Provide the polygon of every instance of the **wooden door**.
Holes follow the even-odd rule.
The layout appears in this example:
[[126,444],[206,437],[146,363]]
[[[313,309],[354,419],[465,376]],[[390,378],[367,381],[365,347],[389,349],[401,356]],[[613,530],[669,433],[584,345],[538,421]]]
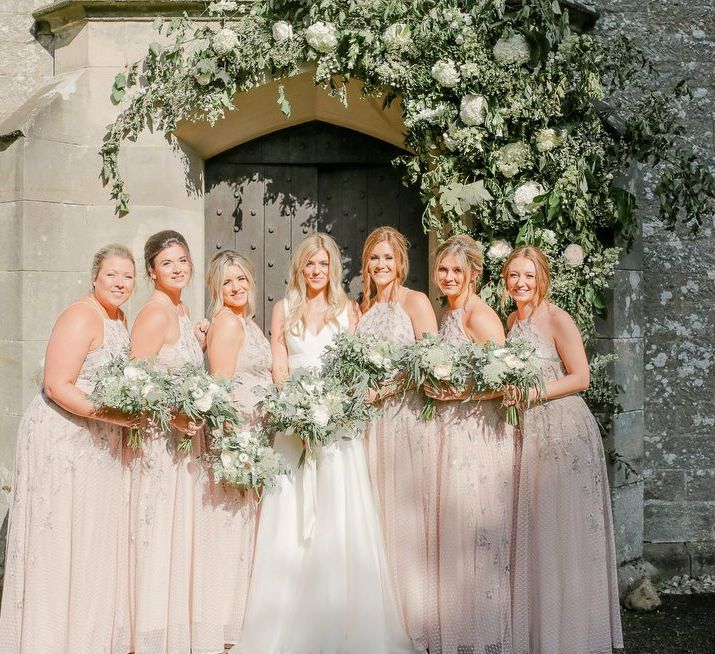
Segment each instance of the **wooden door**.
[[409,287],[427,291],[428,243],[421,224],[422,207],[417,191],[403,186],[398,171],[389,162],[401,153],[397,148],[365,135],[324,123],[314,122],[284,130],[241,145],[206,162],[205,230],[206,262],[221,249],[234,249],[253,261],[257,270],[256,322],[267,331],[273,306],[285,294],[288,266],[293,249],[309,232],[323,231],[332,235],[341,248],[344,268],[343,284],[350,295],[356,299],[362,288],[360,278],[361,254],[366,234],[376,226],[391,225],[401,231],[411,243]]

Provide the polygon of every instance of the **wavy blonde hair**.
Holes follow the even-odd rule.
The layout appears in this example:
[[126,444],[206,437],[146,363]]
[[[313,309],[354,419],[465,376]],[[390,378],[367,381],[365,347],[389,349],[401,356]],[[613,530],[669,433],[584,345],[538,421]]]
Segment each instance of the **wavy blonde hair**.
[[507,280],[509,267],[512,261],[519,258],[525,258],[533,262],[536,274],[536,287],[533,305],[535,309],[542,301],[548,297],[550,286],[550,265],[546,256],[539,248],[529,245],[523,245],[515,248],[509,255],[504,264],[502,271],[502,276],[505,286],[503,294],[504,301],[509,296],[508,291]]
[[338,327],[338,317],[344,310],[348,302],[348,298],[342,286],[342,268],[341,253],[335,241],[325,233],[317,232],[306,237],[297,247],[290,262],[286,300],[285,331],[300,336],[301,328],[305,329],[307,313],[307,290],[303,271],[311,257],[322,250],[327,252],[329,259],[328,284],[326,291],[326,296],[328,307],[326,314],[326,322]]
[[483,256],[481,247],[474,239],[464,233],[452,236],[443,242],[436,250],[432,274],[435,285],[439,288],[438,269],[441,262],[445,257],[450,255],[454,257],[464,272],[465,276],[465,280],[463,285],[460,289],[460,293],[464,290],[464,286],[470,283],[471,273],[477,273],[476,285],[483,269]]
[[211,319],[224,307],[222,289],[224,278],[230,266],[237,266],[245,275],[249,283],[248,297],[246,308],[246,317],[251,319],[255,314],[255,298],[256,294],[255,277],[255,267],[247,258],[232,250],[226,250],[213,255],[207,270],[207,282],[210,298],[210,303],[208,315]]
[[369,272],[369,260],[373,250],[380,242],[387,242],[391,247],[395,256],[396,282],[393,286],[390,299],[391,302],[395,301],[398,289],[406,281],[409,270],[409,260],[408,255],[409,243],[405,236],[391,226],[381,226],[373,230],[368,236],[364,244],[362,256],[363,297],[361,307],[364,313],[376,302],[377,289]]

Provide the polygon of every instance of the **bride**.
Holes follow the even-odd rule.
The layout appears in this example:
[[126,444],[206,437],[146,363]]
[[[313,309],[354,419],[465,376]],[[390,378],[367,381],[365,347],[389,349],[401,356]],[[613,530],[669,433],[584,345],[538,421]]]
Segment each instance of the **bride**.
[[[248,654],[404,654],[413,650],[402,629],[386,563],[381,527],[373,501],[363,446],[359,439],[342,441],[317,450],[298,468],[303,446],[298,437],[276,434],[274,447],[285,456],[293,471],[262,502],[253,572],[242,634],[233,652]],[[331,237],[320,233],[308,236],[298,247],[291,261],[287,296],[275,306],[272,318],[273,379],[280,384],[296,369],[320,366],[322,352],[338,333],[355,328],[359,312],[341,288],[342,267],[339,249]]]

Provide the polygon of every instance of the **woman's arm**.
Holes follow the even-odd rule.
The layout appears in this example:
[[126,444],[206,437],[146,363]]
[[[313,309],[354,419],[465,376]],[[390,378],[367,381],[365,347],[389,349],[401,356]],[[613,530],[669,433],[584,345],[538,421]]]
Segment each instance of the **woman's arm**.
[[209,371],[212,375],[226,379],[231,379],[235,372],[236,359],[245,339],[245,329],[240,319],[226,310],[215,317],[209,328],[206,340]]
[[166,334],[170,327],[170,316],[167,310],[158,303],[151,303],[142,308],[135,321],[131,333],[130,349],[132,358],[140,359],[157,355],[166,341]]
[[274,383],[279,384],[289,377],[288,358],[288,353],[285,338],[285,316],[284,309],[285,301],[281,300],[275,306],[272,313],[271,328],[272,377],[273,376]]

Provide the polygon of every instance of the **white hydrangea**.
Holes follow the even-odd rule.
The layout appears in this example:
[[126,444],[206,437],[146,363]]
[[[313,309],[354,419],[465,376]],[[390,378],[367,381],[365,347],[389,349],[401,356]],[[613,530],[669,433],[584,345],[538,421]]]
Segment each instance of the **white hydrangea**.
[[409,27],[402,23],[396,23],[387,27],[383,34],[383,41],[387,50],[398,50],[408,46],[411,44],[412,40],[411,32]]
[[511,178],[524,168],[528,161],[530,151],[528,146],[522,142],[514,142],[501,147],[497,152],[497,158],[496,165],[498,170],[507,178]]
[[289,39],[293,37],[293,27],[289,22],[285,21],[277,21],[272,28],[272,33],[274,40],[278,43],[282,42]]
[[540,130],[536,135],[535,142],[536,149],[540,152],[547,152],[557,147],[560,143],[560,139],[554,129],[550,128]]
[[487,252],[487,257],[494,261],[499,261],[505,259],[511,252],[513,248],[509,242],[503,239],[499,239],[492,242]]
[[306,29],[305,38],[310,47],[319,52],[328,53],[332,51],[337,47],[338,41],[338,32],[334,25],[322,21],[318,21]]
[[449,60],[440,60],[435,63],[431,70],[432,77],[442,86],[449,88],[455,87],[460,81],[460,74],[453,61]]
[[580,267],[584,261],[584,252],[582,247],[577,244],[570,244],[565,249],[562,255],[564,261],[568,267],[573,268]]
[[226,55],[237,47],[238,43],[238,36],[234,31],[228,28],[224,28],[215,34],[212,41],[212,45],[215,52],[220,56]]
[[531,181],[521,185],[515,190],[513,203],[516,213],[520,216],[525,216],[534,213],[541,204],[534,201],[536,197],[544,194],[546,191],[540,183]]
[[451,136],[449,132],[443,132],[443,141],[445,146],[448,150],[453,151],[457,150],[459,144],[457,140]]
[[541,239],[544,244],[552,246],[556,244],[557,240],[556,234],[553,230],[547,229],[543,229],[540,233]]
[[209,4],[208,9],[209,13],[216,14],[232,11],[235,11],[237,8],[237,2],[234,0],[218,0],[217,2],[213,2]]
[[460,118],[465,125],[472,126],[482,125],[486,119],[487,104],[486,99],[481,95],[468,94],[462,98],[460,106]]
[[494,56],[497,62],[503,65],[518,64],[526,63],[530,59],[531,55],[530,47],[525,37],[520,34],[514,34],[507,37],[503,37],[498,40],[493,49]]

